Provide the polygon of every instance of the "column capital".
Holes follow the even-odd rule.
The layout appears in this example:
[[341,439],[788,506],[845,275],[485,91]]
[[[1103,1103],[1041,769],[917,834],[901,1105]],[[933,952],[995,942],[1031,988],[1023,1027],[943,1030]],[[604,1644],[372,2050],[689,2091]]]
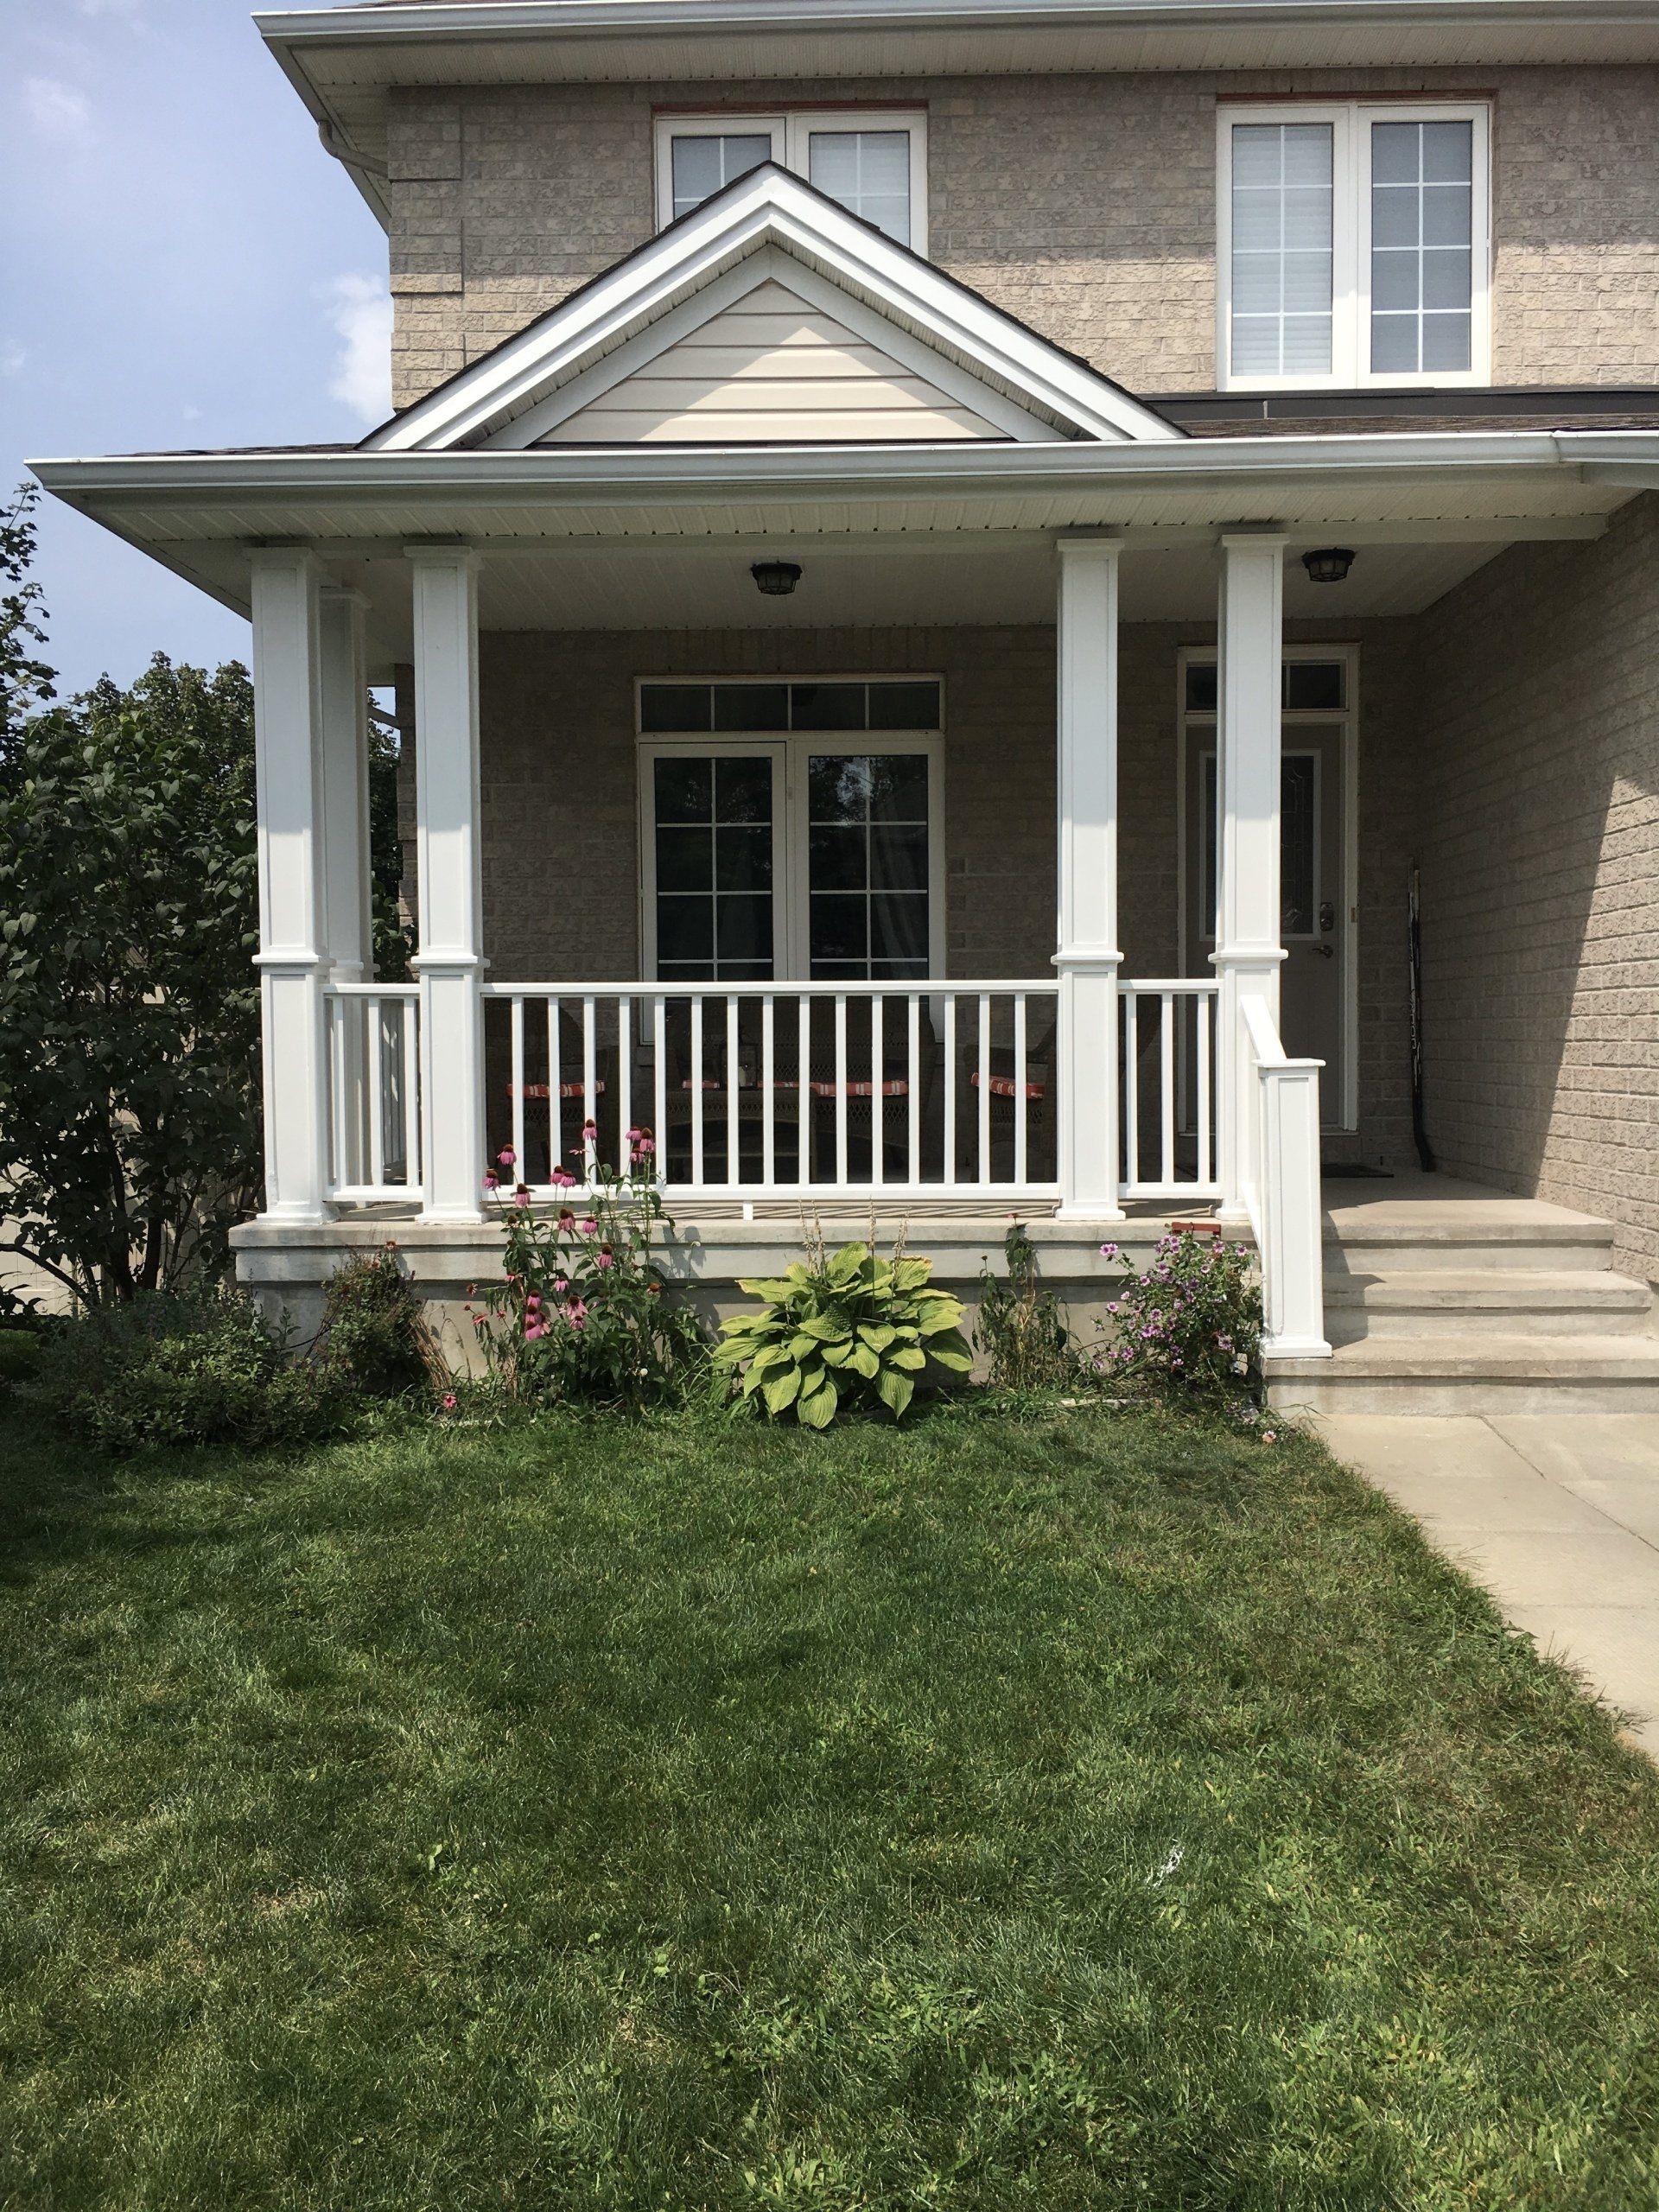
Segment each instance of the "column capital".
[[465,568],[475,574],[481,564],[482,553],[477,546],[460,539],[430,538],[406,542],[404,550],[405,558],[416,565],[455,569]]
[[1058,535],[1054,541],[1057,551],[1063,556],[1091,554],[1098,556],[1116,558],[1123,550],[1123,540],[1116,530],[1094,531],[1073,530]]
[[325,580],[327,573],[315,546],[306,541],[270,540],[253,543],[247,550],[251,569],[257,572],[266,573],[307,569]]
[[1275,523],[1255,524],[1241,524],[1224,526],[1217,535],[1216,543],[1224,550],[1270,550],[1282,554],[1287,543],[1287,534],[1283,526]]
[[371,603],[368,595],[359,587],[325,577],[320,587],[323,600],[332,605],[342,605],[367,611]]

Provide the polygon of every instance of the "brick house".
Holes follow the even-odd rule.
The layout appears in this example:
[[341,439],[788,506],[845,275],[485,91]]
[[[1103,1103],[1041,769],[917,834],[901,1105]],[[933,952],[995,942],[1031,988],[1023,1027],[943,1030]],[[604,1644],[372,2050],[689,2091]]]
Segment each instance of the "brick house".
[[[711,1299],[796,1234],[800,1204],[898,1216],[965,1283],[1018,1211],[1076,1302],[1098,1294],[1098,1245],[1209,1211],[1260,1249],[1279,1395],[1347,1407],[1659,1403],[1648,1287],[1659,1272],[1659,4],[1246,6],[1113,0],[384,0],[257,18],[266,43],[389,233],[396,415],[358,447],[42,462],[45,485],[253,619],[262,779],[268,1208],[238,1238],[243,1277],[300,1309],[344,1248],[395,1232],[439,1307],[494,1260],[480,1167],[505,1141],[539,1190],[592,1119],[604,1154],[649,1123],[683,1232],[681,1264]],[[366,973],[364,683],[397,686],[417,984]]]

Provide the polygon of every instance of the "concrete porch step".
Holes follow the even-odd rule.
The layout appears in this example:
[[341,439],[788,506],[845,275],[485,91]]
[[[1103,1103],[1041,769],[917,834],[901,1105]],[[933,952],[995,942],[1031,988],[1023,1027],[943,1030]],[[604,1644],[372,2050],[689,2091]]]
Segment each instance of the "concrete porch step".
[[1330,1360],[1270,1360],[1266,1363],[1270,1401],[1286,1410],[1299,1408],[1322,1413],[1452,1414],[1659,1412],[1659,1338],[1640,1334],[1472,1333],[1449,1325],[1436,1335],[1371,1336],[1337,1346]]
[[1448,1267],[1420,1270],[1390,1271],[1375,1275],[1327,1274],[1325,1286],[1327,1333],[1332,1343],[1422,1337],[1446,1325],[1462,1336],[1508,1336],[1537,1328],[1552,1336],[1640,1334],[1650,1328],[1650,1298],[1646,1287],[1605,1268],[1575,1269],[1528,1268],[1465,1269]]
[[1615,1235],[1612,1224],[1570,1214],[1556,1219],[1541,1208],[1536,1217],[1374,1220],[1325,1229],[1324,1237],[1327,1279],[1446,1269],[1456,1271],[1530,1269],[1588,1271],[1608,1267]]

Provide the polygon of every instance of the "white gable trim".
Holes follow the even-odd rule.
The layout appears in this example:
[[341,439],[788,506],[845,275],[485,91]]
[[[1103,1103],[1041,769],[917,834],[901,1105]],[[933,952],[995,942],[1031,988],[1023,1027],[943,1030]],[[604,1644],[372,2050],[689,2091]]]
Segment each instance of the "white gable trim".
[[371,435],[366,451],[439,451],[484,442],[766,245],[773,245],[880,316],[885,346],[906,330],[927,350],[932,380],[951,361],[980,389],[974,404],[984,412],[988,385],[1040,426],[1038,435],[1113,442],[1179,441],[1179,431],[1121,390],[835,205],[801,181],[769,164],[741,179],[546,316]]
[[483,442],[494,449],[520,449],[537,443],[556,428],[632,377],[769,280],[784,285],[817,311],[833,316],[866,343],[879,347],[912,375],[925,378],[957,404],[969,410],[1005,436],[1019,440],[1052,440],[1057,433],[1054,422],[1020,407],[998,390],[969,376],[956,362],[921,344],[910,333],[876,314],[858,297],[830,283],[803,261],[768,245],[747,256],[698,292]]

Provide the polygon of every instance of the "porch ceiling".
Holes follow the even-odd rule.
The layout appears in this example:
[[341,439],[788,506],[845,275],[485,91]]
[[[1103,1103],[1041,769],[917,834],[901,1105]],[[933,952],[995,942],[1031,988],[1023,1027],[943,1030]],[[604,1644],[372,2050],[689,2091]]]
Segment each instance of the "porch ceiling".
[[[1287,612],[1346,618],[1408,612],[1429,603],[1507,543],[1531,537],[1587,537],[1659,470],[1659,435],[1645,433],[1500,433],[1406,437],[1255,437],[1103,446],[539,449],[526,453],[410,454],[321,450],[127,457],[37,463],[46,487],[240,613],[248,608],[250,550],[259,543],[307,542],[372,601],[371,649],[380,666],[409,652],[409,543],[459,538],[486,549],[482,611],[486,626],[535,628],[978,624],[1052,619],[1054,534],[1093,527],[1122,536],[1127,619],[1201,619],[1214,612],[1213,542],[1219,529],[1255,524],[1283,531],[1293,552],[1321,543],[1351,544],[1362,555],[1346,584],[1319,589],[1289,563]],[[798,559],[805,574],[793,598],[763,602],[746,573],[760,550]]]

